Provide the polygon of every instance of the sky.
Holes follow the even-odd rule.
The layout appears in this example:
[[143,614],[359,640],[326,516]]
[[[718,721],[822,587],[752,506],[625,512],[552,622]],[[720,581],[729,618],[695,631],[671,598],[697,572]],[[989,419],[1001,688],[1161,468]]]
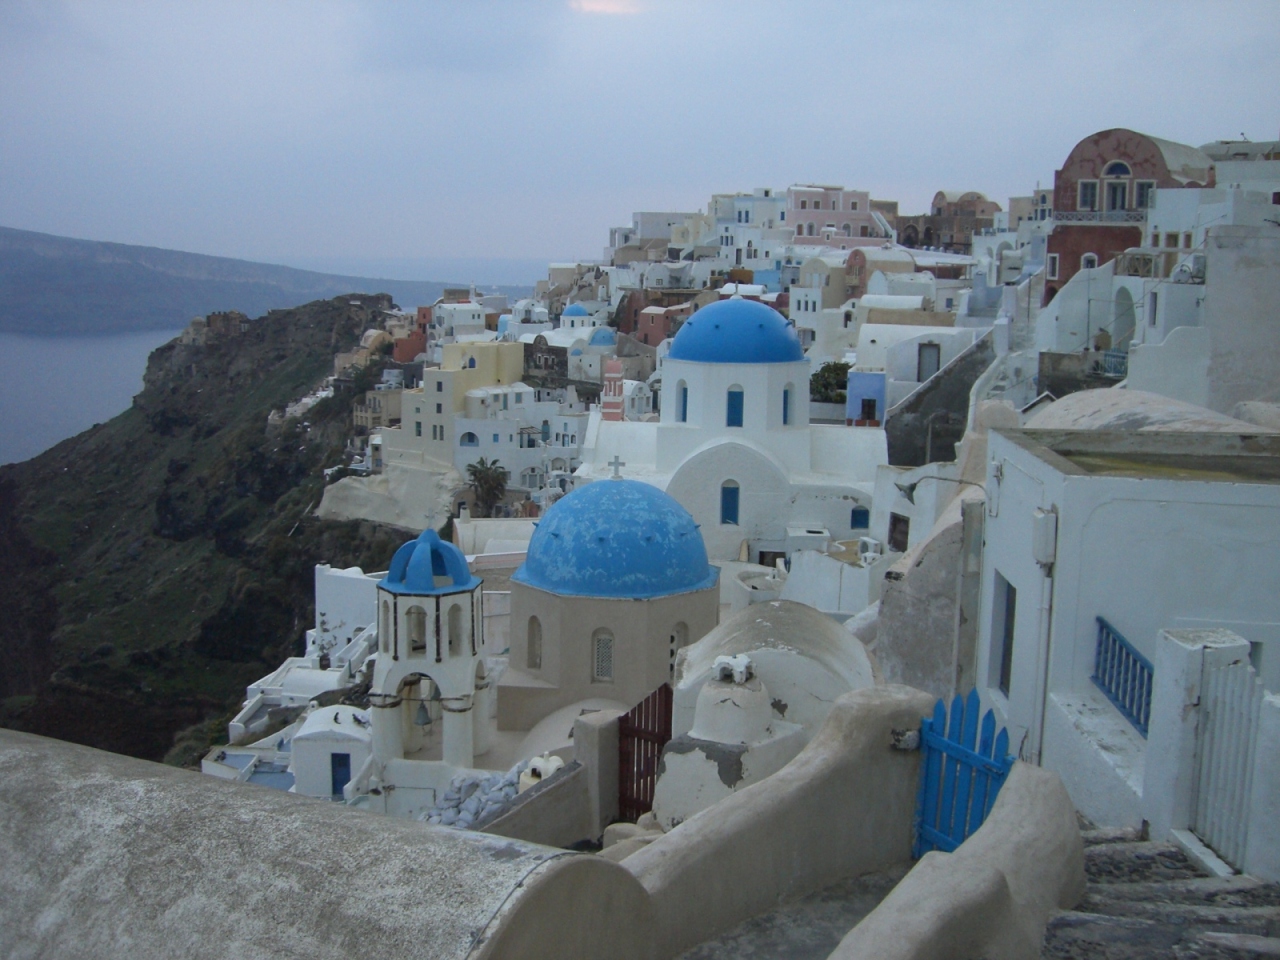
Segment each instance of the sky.
[[609,227],[629,222],[632,211],[703,209],[711,194],[810,182],[841,184],[899,202],[903,214],[923,213],[938,189],[977,189],[1000,202],[1048,184],[1076,141],[1117,125],[1197,146],[1215,139],[1280,137],[1280,5],[1277,1],[890,0],[477,0],[246,2],[0,0],[0,225],[62,235],[155,246],[363,275],[518,284],[545,274],[546,261],[601,257]]

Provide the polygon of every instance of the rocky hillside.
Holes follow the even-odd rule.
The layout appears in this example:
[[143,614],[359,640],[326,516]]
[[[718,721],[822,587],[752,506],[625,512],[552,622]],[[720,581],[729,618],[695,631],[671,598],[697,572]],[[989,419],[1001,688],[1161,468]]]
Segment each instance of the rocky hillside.
[[127,412],[26,462],[0,468],[0,651],[0,724],[146,758],[188,762],[216,736],[242,697],[244,686],[300,648],[312,614],[313,566],[317,561],[382,569],[403,536],[366,524],[321,522],[309,516],[323,490],[323,468],[339,462],[355,391],[321,401],[306,418],[269,433],[268,413],[309,392],[331,371],[333,353],[353,346],[389,296],[319,301],[260,317],[243,336],[203,346],[169,343],[151,354],[144,389]]

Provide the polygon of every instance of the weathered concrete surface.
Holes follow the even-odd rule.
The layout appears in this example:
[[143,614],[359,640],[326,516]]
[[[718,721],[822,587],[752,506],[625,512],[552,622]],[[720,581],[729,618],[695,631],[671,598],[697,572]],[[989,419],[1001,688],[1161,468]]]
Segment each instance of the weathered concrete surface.
[[1065,396],[1035,413],[1026,423],[1026,429],[1131,431],[1154,432],[1158,431],[1248,433],[1270,432],[1272,428],[1264,424],[1259,426],[1183,401],[1136,389],[1091,389]]
[[987,333],[887,413],[885,424],[889,463],[896,466],[920,466],[926,463],[955,460],[955,444],[962,438],[968,421],[970,393],[976,381],[995,359],[995,351],[991,335]]
[[825,960],[843,936],[876,907],[900,878],[900,874],[879,873],[840,882],[783,905],[768,913],[750,919],[719,936],[680,955],[679,960]]
[[984,825],[952,854],[928,853],[878,907],[843,939],[831,956],[832,960],[963,960],[979,957],[995,960],[1038,958],[1046,924],[1056,911],[1073,907],[1085,893],[1083,849],[1075,811],[1059,778],[1047,771],[1018,762],[1013,769]]
[[566,848],[585,840],[594,840],[591,801],[588,787],[589,771],[577,760],[517,797],[492,821],[477,824],[476,829],[482,832],[548,846]]
[[782,770],[701,812],[622,861],[650,893],[654,910],[655,958],[673,956],[785,901],[823,888],[841,880],[884,870],[909,859],[920,754],[890,748],[892,730],[916,728],[935,700],[923,692],[895,685],[856,690],[840,697],[807,747]]
[[416,957],[645,957],[647,912],[644,891],[628,872],[607,861],[481,834],[432,828],[247,784],[235,783],[53,740],[0,729],[0,955],[13,958],[240,958],[301,957],[342,960],[355,956]]
[[[928,537],[895,563],[891,570],[901,576],[886,579],[881,597],[876,635],[871,650],[887,683],[903,683],[944,699],[975,685],[973,636],[976,625],[976,582],[980,574],[980,551],[983,494],[976,488],[964,487],[943,513]],[[965,513],[964,504],[971,501],[977,509]],[[962,595],[970,601],[962,605]]]

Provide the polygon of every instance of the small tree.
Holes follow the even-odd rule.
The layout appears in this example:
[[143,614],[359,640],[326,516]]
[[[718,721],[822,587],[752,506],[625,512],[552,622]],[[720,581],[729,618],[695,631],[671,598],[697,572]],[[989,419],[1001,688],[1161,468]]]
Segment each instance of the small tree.
[[491,462],[482,457],[476,462],[468,465],[467,470],[470,485],[475,494],[475,498],[479,513],[483,516],[492,516],[493,509],[504,497],[509,476],[508,470],[500,466],[496,458]]
[[810,398],[813,402],[830,403],[846,403],[847,375],[851,365],[846,362],[827,362],[811,376],[810,391]]

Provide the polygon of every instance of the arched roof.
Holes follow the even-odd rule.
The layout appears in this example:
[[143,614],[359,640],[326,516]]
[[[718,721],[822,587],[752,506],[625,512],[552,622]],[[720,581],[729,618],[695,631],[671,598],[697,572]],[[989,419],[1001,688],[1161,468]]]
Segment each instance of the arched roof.
[[709,304],[686,320],[674,338],[669,355],[669,359],[711,363],[786,363],[804,361],[804,355],[795,327],[774,309],[762,303],[735,297]]
[[1027,419],[1026,429],[1141,431],[1192,431],[1242,433],[1260,433],[1257,426],[1196,405],[1140,390],[1105,388],[1079,391],[1057,400]]
[[378,584],[379,588],[394,593],[414,595],[446,594],[472,589],[481,582],[470,573],[464,554],[454,545],[441,540],[435,530],[427,529],[416,539],[403,544],[395,553],[386,576]]
[[705,589],[716,584],[719,572],[708,563],[704,542],[691,516],[676,500],[654,486],[633,480],[611,479],[589,483],[556,502],[539,522],[530,542],[525,562],[511,580],[558,595],[644,599]]

